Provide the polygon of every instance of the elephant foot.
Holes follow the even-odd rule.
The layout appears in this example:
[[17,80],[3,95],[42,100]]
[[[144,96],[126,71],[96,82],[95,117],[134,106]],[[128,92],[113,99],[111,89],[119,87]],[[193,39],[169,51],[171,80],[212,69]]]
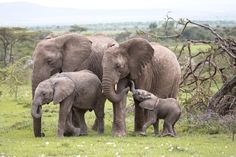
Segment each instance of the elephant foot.
[[59,138],[63,138],[64,137],[64,133],[58,133],[57,136]]
[[42,131],[41,136],[41,137],[45,137],[45,135]]
[[45,135],[42,131],[42,133],[35,135],[36,138],[45,137]]
[[146,133],[146,131],[143,131],[139,133],[141,134],[140,135],[144,136],[148,135]]
[[80,128],[75,128],[74,132],[74,136],[80,136],[81,134]]
[[121,137],[126,136],[126,132],[124,131],[114,131],[113,130],[112,135],[116,137]]
[[87,136],[88,135],[87,131],[81,131],[80,129],[80,136]]
[[175,137],[175,135],[171,133],[164,133],[160,136],[165,137],[167,136],[171,137]]
[[143,136],[146,136],[146,131],[135,131],[134,134],[136,136],[141,136],[139,135]]

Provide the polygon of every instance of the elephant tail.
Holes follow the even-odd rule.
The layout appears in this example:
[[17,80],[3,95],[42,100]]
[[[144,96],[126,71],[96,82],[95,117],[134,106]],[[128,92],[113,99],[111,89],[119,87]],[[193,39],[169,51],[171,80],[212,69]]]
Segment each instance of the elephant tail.
[[169,96],[167,97],[171,98],[175,98],[176,100],[178,92],[180,83],[180,79],[182,78],[178,77],[175,77],[174,81],[173,82],[172,88]]

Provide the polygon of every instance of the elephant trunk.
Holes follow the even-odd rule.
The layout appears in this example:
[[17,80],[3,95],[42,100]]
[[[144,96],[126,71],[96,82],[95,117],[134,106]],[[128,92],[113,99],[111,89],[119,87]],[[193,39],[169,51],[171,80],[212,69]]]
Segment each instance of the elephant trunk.
[[[41,119],[40,117],[42,116],[37,116],[38,112],[37,114],[37,111],[41,111],[41,106],[37,106],[36,108],[35,104],[32,104],[32,111],[33,121],[33,125],[34,133],[35,137],[41,137],[43,136],[41,132]],[[37,70],[33,70],[32,77],[32,99],[34,99],[35,91],[39,83],[49,78],[50,77],[50,73],[43,74],[42,72]],[[33,67],[36,69],[41,69],[38,67]],[[36,113],[36,114],[33,114],[33,112]],[[36,118],[37,117],[39,118]]]
[[133,81],[131,79],[130,83],[131,81],[131,92],[134,93],[135,93],[135,85]]
[[114,88],[114,84],[112,84],[112,78],[111,78],[107,75],[103,75],[102,83],[102,87],[104,95],[112,102],[116,103],[121,101],[123,97],[122,92],[118,94],[116,92]]
[[36,118],[38,118],[36,119],[41,118],[42,113],[41,108],[39,104],[40,103],[37,103],[33,102],[32,107],[31,113],[32,117]]

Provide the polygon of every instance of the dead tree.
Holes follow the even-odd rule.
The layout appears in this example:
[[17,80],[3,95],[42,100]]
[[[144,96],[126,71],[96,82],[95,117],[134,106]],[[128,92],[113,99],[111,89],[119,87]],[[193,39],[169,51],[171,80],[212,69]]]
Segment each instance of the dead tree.
[[[155,34],[142,31],[138,31],[139,34],[148,34],[148,36],[157,41],[161,39],[170,38],[175,39],[181,39],[182,42],[186,41],[180,48],[176,45],[175,51],[179,51],[179,54],[177,56],[182,68],[182,76],[181,89],[184,93],[193,94],[193,90],[196,94],[203,94],[200,96],[205,97],[205,100],[200,100],[203,102],[196,102],[198,105],[202,103],[206,105],[205,109],[209,109],[222,114],[223,116],[228,111],[222,111],[236,107],[236,95],[232,95],[232,91],[235,86],[236,88],[236,42],[234,39],[226,38],[222,36],[210,26],[197,23],[190,20],[184,20],[176,21],[172,18],[167,16],[166,26],[169,20],[175,21],[178,25],[182,25],[182,29],[180,29],[176,34],[165,36]],[[183,39],[183,33],[189,25],[196,26],[209,31],[212,35],[214,39],[209,41],[203,40],[187,40],[187,41]],[[206,51],[201,51],[193,53],[191,47],[194,44],[202,44],[209,45],[209,49]],[[226,58],[228,64],[227,68],[220,66],[222,65],[217,64],[217,60],[223,59],[221,58]],[[225,70],[228,70],[228,67],[235,72],[231,72],[232,77],[225,74]],[[215,94],[210,91],[213,84],[218,90]],[[219,78],[220,78],[223,85],[219,85]],[[210,90],[204,93],[203,90]],[[231,95],[229,99],[229,94]],[[194,99],[194,96],[191,98]],[[180,60],[183,59],[183,61]]]

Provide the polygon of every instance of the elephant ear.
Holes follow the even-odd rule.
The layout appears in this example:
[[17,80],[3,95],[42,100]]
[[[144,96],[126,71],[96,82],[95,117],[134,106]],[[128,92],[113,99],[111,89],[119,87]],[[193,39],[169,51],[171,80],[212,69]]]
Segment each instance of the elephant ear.
[[146,64],[150,62],[154,54],[154,50],[147,40],[140,38],[135,38],[133,39],[132,39],[120,44],[120,48],[121,47],[125,48],[129,56],[128,60],[128,65],[130,70],[131,78],[136,80],[141,72],[143,66],[144,68]]
[[76,71],[89,56],[90,56],[91,52],[92,42],[88,39],[75,33],[70,33],[72,34],[68,34],[60,36],[54,39],[59,48],[61,48],[63,57],[62,66],[62,71]]
[[72,94],[72,93],[75,89],[75,83],[71,80],[65,77],[60,77],[58,78],[54,78],[52,82],[53,82],[54,86],[54,90],[53,103],[56,104],[60,103],[62,101],[67,97]]
[[143,102],[139,103],[139,106],[142,108],[150,110],[153,110],[157,108],[159,101],[158,97],[157,100],[155,99],[156,100],[152,99],[144,100]]

